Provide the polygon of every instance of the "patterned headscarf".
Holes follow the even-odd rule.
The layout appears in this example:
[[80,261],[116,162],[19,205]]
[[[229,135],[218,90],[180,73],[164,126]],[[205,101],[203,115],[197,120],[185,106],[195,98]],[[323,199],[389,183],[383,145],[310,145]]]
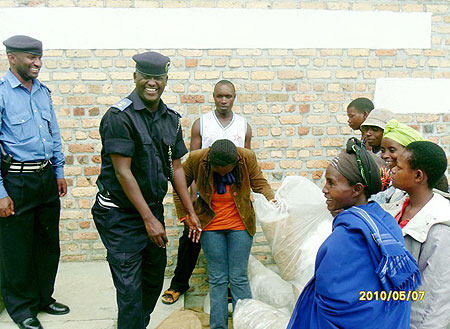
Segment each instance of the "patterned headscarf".
[[351,184],[362,183],[370,195],[380,192],[382,188],[382,182],[380,174],[380,167],[377,163],[377,159],[381,161],[379,158],[374,156],[369,153],[358,139],[353,137],[348,140],[346,151],[341,153],[331,161],[330,165],[340,172]]
[[406,147],[409,144],[415,141],[426,141],[426,139],[416,130],[411,127],[399,122],[395,119],[391,119],[393,120],[388,121],[384,129],[383,138],[388,138],[393,140]]

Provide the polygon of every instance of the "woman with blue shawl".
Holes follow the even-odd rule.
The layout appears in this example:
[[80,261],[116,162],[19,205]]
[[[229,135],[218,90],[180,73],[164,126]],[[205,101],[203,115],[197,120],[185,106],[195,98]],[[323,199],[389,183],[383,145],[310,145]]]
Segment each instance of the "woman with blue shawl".
[[400,301],[400,296],[408,296],[408,291],[416,289],[420,283],[420,274],[416,262],[405,247],[402,233],[396,221],[375,202],[368,202],[368,196],[380,191],[382,186],[379,168],[373,156],[369,154],[357,139],[351,138],[347,144],[347,150],[332,160],[326,171],[326,183],[323,189],[328,209],[332,212],[339,209],[345,209],[334,218],[333,231],[319,249],[316,258],[314,275],[302,292],[298,300],[287,329],[404,329],[409,329],[409,324],[411,301]]

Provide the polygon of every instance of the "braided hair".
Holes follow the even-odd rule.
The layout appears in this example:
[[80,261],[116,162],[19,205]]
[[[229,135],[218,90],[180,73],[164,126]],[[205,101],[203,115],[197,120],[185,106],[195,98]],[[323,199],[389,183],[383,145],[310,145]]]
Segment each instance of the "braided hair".
[[229,140],[225,139],[215,141],[211,146],[207,160],[205,185],[207,185],[209,180],[209,176],[211,171],[211,166],[221,166],[223,167],[231,164],[235,165],[231,173],[232,173],[236,180],[235,183],[240,188],[241,178],[240,180],[239,169],[237,165],[236,165],[239,157],[237,148],[234,143]]

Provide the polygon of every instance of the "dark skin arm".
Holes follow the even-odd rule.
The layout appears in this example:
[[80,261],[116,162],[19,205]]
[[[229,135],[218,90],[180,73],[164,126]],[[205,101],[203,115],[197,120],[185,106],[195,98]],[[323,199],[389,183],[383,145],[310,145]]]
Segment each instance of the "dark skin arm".
[[165,248],[168,241],[165,230],[160,221],[156,218],[147,204],[144,198],[137,182],[131,171],[131,165],[132,157],[125,157],[118,154],[111,154],[111,157],[115,172],[117,178],[127,197],[135,207],[143,219],[147,233],[151,241],[161,248]]
[[65,178],[57,178],[57,182],[59,194],[60,198],[61,197],[65,196],[67,193],[67,184]]
[[[200,130],[200,120],[196,119],[193,124],[192,127],[191,132],[191,136],[190,151],[192,151],[200,149],[202,145],[201,141]],[[195,202],[197,199],[197,191],[195,183],[193,182],[190,187],[190,197],[192,202]]]
[[247,122],[247,131],[246,133],[244,147],[248,149],[251,149],[251,145],[252,131],[251,127]]
[[174,176],[173,174],[172,184],[184,207],[187,213],[185,223],[189,228],[189,232],[188,237],[193,239],[191,241],[198,243],[200,239],[201,233],[201,228],[199,220],[194,210],[193,205],[188,192],[186,183],[186,179],[184,171],[180,159],[173,159]]
[[0,217],[8,217],[15,214],[14,211],[14,204],[12,199],[8,196],[7,197],[1,198],[0,201]]

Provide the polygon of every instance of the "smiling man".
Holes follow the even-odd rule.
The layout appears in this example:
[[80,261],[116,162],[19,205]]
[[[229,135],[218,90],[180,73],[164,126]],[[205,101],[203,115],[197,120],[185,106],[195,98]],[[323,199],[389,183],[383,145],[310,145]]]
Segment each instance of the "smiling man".
[[189,237],[195,241],[199,241],[201,229],[187,190],[185,177],[180,158],[188,152],[181,136],[180,114],[166,106],[160,98],[167,84],[170,59],[156,52],[148,52],[132,56],[137,65],[134,75],[135,89],[130,95],[110,108],[101,120],[100,133],[103,147],[101,153],[102,162],[100,175],[97,182],[99,192],[92,210],[94,221],[107,251],[107,258],[117,292],[118,314],[118,329],[142,329],[146,328],[162,288],[166,263],[166,245],[168,241],[164,226],[164,213],[163,200],[167,192],[169,179],[180,197],[188,215]]
[[1,288],[7,311],[20,328],[29,329],[43,328],[36,316],[41,311],[56,315],[69,313],[68,307],[55,301],[52,297],[60,253],[59,238],[60,198],[66,194],[67,187],[63,172],[64,158],[62,151],[60,133],[50,97],[50,90],[37,79],[42,63],[42,42],[27,36],[17,35],[4,41],[9,62],[10,68],[4,77],[0,78],[0,135],[2,159],[2,169],[0,179],[0,236]]

